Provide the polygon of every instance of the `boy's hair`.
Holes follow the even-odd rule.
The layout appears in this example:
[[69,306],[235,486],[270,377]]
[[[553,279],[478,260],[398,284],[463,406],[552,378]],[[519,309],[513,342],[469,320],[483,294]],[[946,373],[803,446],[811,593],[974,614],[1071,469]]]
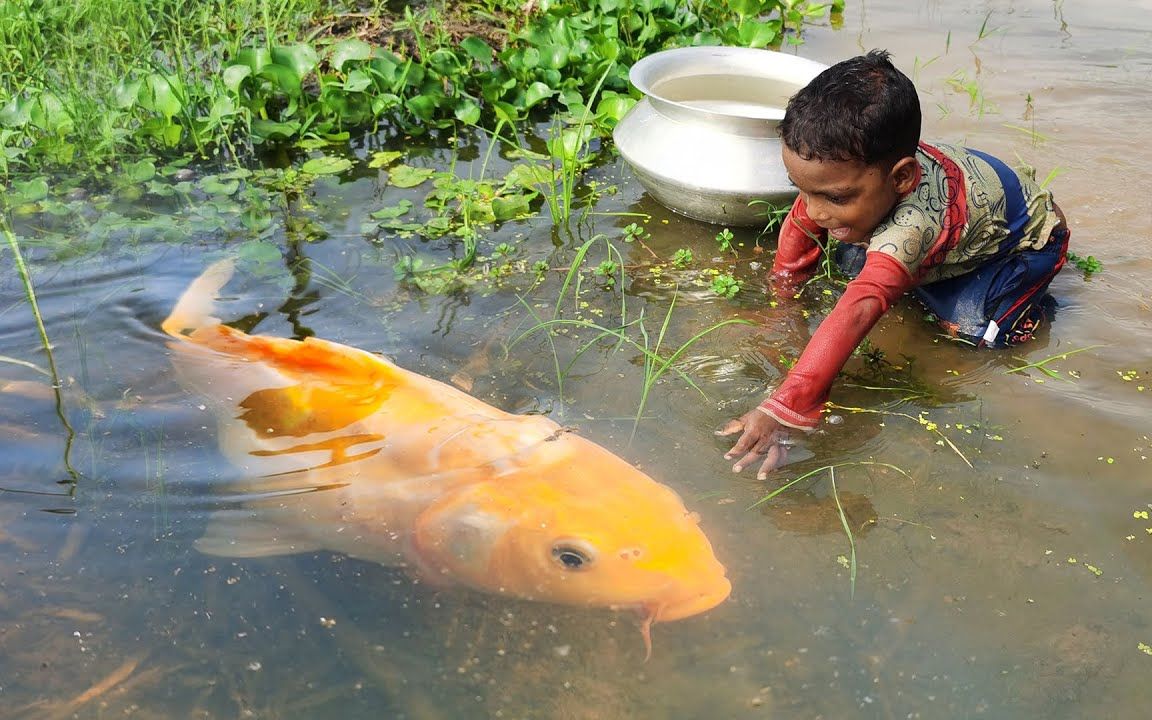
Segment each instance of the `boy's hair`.
[[915,86],[909,78],[892,65],[887,51],[874,49],[866,54],[840,62],[822,72],[789,100],[778,131],[788,148],[806,160],[835,161],[859,161],[869,165],[881,163],[892,165],[902,157],[915,155],[921,131],[921,109]]

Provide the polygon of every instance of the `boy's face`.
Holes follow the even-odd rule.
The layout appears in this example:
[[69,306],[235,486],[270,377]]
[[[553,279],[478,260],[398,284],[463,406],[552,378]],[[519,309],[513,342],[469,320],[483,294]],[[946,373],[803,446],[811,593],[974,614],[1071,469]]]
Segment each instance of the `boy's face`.
[[837,161],[805,160],[784,144],[782,155],[790,180],[798,189],[806,205],[809,217],[820,226],[828,230],[830,237],[842,242],[860,244],[869,242],[873,231],[892,210],[900,198],[912,190],[919,181],[919,166],[913,157],[904,157],[888,170],[884,164],[868,165],[858,161]]

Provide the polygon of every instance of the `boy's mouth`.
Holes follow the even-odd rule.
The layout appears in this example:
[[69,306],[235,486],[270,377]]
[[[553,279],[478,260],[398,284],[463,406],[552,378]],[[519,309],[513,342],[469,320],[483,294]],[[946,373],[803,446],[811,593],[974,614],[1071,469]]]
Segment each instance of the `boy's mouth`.
[[829,236],[837,240],[842,241],[848,238],[851,233],[851,228],[847,227],[831,228],[828,231]]

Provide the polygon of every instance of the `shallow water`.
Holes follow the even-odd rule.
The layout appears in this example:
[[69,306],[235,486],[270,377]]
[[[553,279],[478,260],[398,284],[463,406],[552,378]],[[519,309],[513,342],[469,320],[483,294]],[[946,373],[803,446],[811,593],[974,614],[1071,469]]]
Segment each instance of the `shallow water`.
[[[702,520],[734,584],[732,599],[703,616],[657,626],[649,663],[631,617],[414,587],[399,571],[325,553],[244,561],[207,557],[192,549],[231,472],[216,454],[212,423],[174,381],[158,326],[187,282],[238,242],[234,233],[198,232],[174,246],[171,226],[124,233],[82,262],[58,259],[47,247],[27,249],[57,366],[68,381],[57,399],[38,372],[5,360],[0,368],[0,717],[267,717],[544,718],[849,717],[1144,718],[1152,702],[1151,657],[1152,521],[1136,516],[1152,504],[1152,294],[1142,238],[1150,230],[1152,150],[1142,129],[1152,106],[1152,4],[1148,2],[885,2],[850,6],[843,28],[813,28],[799,52],[827,64],[872,46],[887,48],[923,91],[926,138],[960,142],[1059,173],[1052,187],[1073,228],[1072,251],[1101,259],[1104,270],[1090,277],[1070,267],[1053,284],[1061,305],[1055,324],[1021,352],[977,353],[939,340],[910,304],[887,317],[871,339],[889,363],[873,374],[857,359],[832,396],[846,411],[805,444],[813,455],[764,482],[730,474],[712,430],[748,405],[803,343],[809,320],[764,308],[749,247],[734,266],[748,285],[734,303],[687,285],[676,296],[670,346],[723,319],[741,316],[767,324],[727,328],[693,347],[684,365],[708,399],[671,376],[653,388],[635,439],[628,442],[644,376],[638,353],[603,349],[582,356],[560,397],[546,344],[537,336],[503,354],[506,341],[531,322],[515,294],[523,291],[546,312],[559,289],[558,276],[536,290],[515,279],[504,289],[429,298],[394,282],[395,244],[367,242],[359,228],[365,215],[395,200],[374,176],[320,186],[311,212],[327,239],[305,244],[278,224],[273,239],[307,261],[292,272],[274,261],[236,279],[227,306],[263,334],[320,336],[389,355],[402,365],[440,379],[470,378],[472,393],[507,410],[550,412],[677,489]],[[649,248],[665,257],[681,246],[711,258],[717,229],[672,216],[649,200],[617,163],[595,173],[621,189],[596,209],[651,213]],[[545,220],[504,226],[490,243],[528,235],[525,259],[565,267],[580,241],[633,220],[598,216],[557,235]],[[45,359],[14,271],[0,272],[0,355],[44,366]],[[648,252],[636,243],[621,246],[632,266],[625,284],[631,318],[642,308],[656,331],[674,292],[650,279]],[[836,462],[835,485],[851,523],[858,567],[854,590],[846,564],[850,551],[825,473],[750,511],[763,493],[805,472]],[[619,295],[589,288],[582,298],[609,316],[619,310]],[[1085,348],[1048,365],[1060,378],[1008,369]],[[973,84],[980,112],[947,80]],[[953,448],[915,418],[936,423]]]

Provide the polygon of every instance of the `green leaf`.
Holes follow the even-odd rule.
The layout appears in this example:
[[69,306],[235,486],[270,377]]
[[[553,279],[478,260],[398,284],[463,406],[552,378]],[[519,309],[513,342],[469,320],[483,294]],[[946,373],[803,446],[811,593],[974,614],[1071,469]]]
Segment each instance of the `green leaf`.
[[299,97],[302,93],[301,76],[290,67],[285,65],[270,64],[259,70],[259,76],[270,80],[276,84],[282,92],[292,97]]
[[18,202],[35,202],[43,199],[47,197],[49,192],[49,187],[47,181],[44,177],[38,177],[25,182],[21,182],[15,181],[11,184],[16,196],[14,199]]
[[137,103],[140,89],[142,87],[143,81],[139,79],[128,80],[123,78],[116,86],[113,91],[113,100],[115,107],[122,109],[130,108]]
[[322,156],[308,160],[300,167],[303,172],[315,175],[327,175],[338,174],[351,168],[353,164],[351,160],[341,157]]
[[544,83],[538,81],[532,83],[525,92],[524,108],[528,109],[545,100],[551,97],[556,93],[553,89]]
[[514,219],[521,216],[531,214],[530,205],[530,197],[527,195],[515,195],[507,197],[497,197],[492,200],[492,210],[495,220],[500,221],[504,221]]
[[431,168],[417,168],[403,164],[394,167],[389,170],[389,183],[400,188],[410,188],[420,185],[431,177],[435,170]]
[[282,254],[280,249],[276,244],[258,240],[251,240],[238,245],[237,253],[241,260],[259,264],[268,263],[278,263],[282,261]]
[[244,79],[252,75],[253,70],[250,66],[241,64],[234,64],[225,68],[222,73],[222,79],[226,87],[234,93],[239,93],[239,89]]
[[619,122],[635,105],[637,101],[632,97],[615,93],[605,92],[602,96],[596,107],[596,116],[603,119],[610,119],[614,122]]
[[776,26],[770,23],[758,22],[746,22],[740,29],[739,35],[743,44],[749,47],[758,48],[762,48],[766,47],[775,41],[778,35],[778,30]]
[[463,98],[457,105],[454,112],[455,117],[462,122],[468,125],[475,125],[479,122],[481,115],[481,108],[476,102],[469,98]]
[[252,120],[251,126],[252,132],[256,139],[261,140],[282,140],[294,137],[299,131],[300,127],[300,123],[296,122],[279,122],[258,118]]
[[372,156],[368,164],[369,168],[383,168],[387,167],[402,157],[404,153],[400,151],[376,151]]
[[296,74],[301,79],[308,75],[319,63],[318,54],[312,46],[304,44],[273,47],[269,56],[275,64],[291,68]]
[[477,37],[468,37],[461,41],[460,45],[475,61],[483,65],[490,65],[493,58],[493,50],[485,41]]
[[351,60],[358,61],[369,60],[372,56],[372,46],[357,38],[350,38],[341,41],[332,47],[329,63],[337,70],[342,70],[345,63]]
[[138,183],[142,183],[152,179],[156,174],[156,168],[154,164],[151,160],[146,159],[133,163],[126,163],[122,168],[126,178],[132,182]]
[[378,220],[393,219],[398,218],[406,214],[411,210],[413,203],[409,200],[405,199],[401,199],[397,205],[380,209],[370,214],[372,218]]
[[513,166],[505,178],[506,187],[534,188],[540,185],[551,185],[555,180],[555,176],[551,168],[543,165],[519,164]]
[[138,98],[141,105],[147,109],[157,112],[169,119],[180,113],[183,104],[177,93],[182,90],[182,85],[177,77],[154,73],[146,77],[144,86]]
[[210,195],[216,195],[229,196],[235,193],[239,188],[240,182],[234,179],[228,179],[213,175],[202,178],[195,184],[204,192]]
[[342,86],[345,91],[352,93],[362,92],[372,86],[371,76],[367,72],[357,69],[351,71]]
[[539,65],[542,67],[555,70],[559,70],[563,68],[568,64],[569,50],[568,46],[557,44],[540,47],[540,56]]
[[266,48],[261,47],[257,48],[247,48],[243,49],[238,52],[234,61],[235,63],[248,66],[254,73],[258,73],[262,69],[271,62],[271,57],[269,52]]

